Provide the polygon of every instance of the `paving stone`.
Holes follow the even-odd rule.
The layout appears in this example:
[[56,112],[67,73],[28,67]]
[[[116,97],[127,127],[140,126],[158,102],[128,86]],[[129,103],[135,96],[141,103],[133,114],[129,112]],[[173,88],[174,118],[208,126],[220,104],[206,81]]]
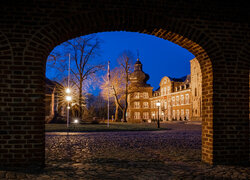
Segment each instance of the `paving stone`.
[[6,176],[6,171],[0,171],[0,178],[5,178]]
[[[201,127],[189,125],[183,134],[183,125],[169,125],[173,130],[162,132],[118,132],[96,133],[86,133],[82,135],[74,136],[70,137],[71,141],[67,141],[66,136],[46,136],[46,167],[43,173],[38,175],[32,174],[26,174],[26,179],[61,179],[141,179],[145,180],[162,179],[193,179],[197,180],[222,178],[227,179],[250,179],[250,172],[247,167],[221,166],[211,166],[200,161],[201,157]],[[0,179],[6,178],[8,172],[0,171]],[[12,174],[8,173],[8,178],[13,178]],[[17,180],[19,175],[17,172],[16,178]]]
[[7,172],[5,176],[7,180],[8,179],[15,179],[16,177],[16,173],[14,172]]

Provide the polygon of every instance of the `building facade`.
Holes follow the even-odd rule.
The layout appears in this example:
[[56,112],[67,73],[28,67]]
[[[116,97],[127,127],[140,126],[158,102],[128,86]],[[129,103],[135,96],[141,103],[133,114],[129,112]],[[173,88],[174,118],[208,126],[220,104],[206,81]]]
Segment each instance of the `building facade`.
[[45,83],[45,123],[49,123],[56,117],[65,117],[66,115],[66,106],[61,95],[62,93],[61,94],[62,89],[64,90],[63,86],[57,82],[55,81],[49,80],[51,79],[46,78]]
[[150,122],[159,118],[164,121],[181,121],[188,120],[201,121],[201,97],[202,93],[201,88],[201,72],[199,63],[196,58],[195,58],[190,61],[191,69],[191,74],[181,78],[173,78],[165,76],[161,79],[160,83],[160,87],[155,91],[153,91],[153,87],[146,83],[149,78],[147,74],[143,72],[141,62],[138,60],[135,64],[134,71],[135,72],[131,73],[130,79],[131,83],[129,87],[129,97],[128,112],[127,114],[129,122]]

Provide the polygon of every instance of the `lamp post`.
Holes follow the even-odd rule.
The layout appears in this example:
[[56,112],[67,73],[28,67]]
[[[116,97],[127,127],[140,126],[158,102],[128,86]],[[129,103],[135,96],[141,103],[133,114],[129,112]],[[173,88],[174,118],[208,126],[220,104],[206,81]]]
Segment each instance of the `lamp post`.
[[157,102],[156,105],[158,108],[158,116],[157,125],[159,129],[160,127],[160,123],[159,119],[160,111],[159,113],[160,102]]
[[70,90],[68,87],[66,90],[66,95],[67,93],[66,98],[67,103],[68,101],[67,108],[67,129],[69,126],[69,110],[70,108],[69,103],[72,99],[72,97],[70,95]]

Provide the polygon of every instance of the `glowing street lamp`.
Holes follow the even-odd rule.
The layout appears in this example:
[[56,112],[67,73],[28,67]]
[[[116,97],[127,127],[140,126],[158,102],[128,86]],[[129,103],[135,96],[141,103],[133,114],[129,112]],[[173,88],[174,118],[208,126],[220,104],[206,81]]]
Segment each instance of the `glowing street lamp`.
[[74,123],[78,123],[79,122],[77,118],[76,120],[75,118]]
[[72,97],[70,96],[66,96],[66,101],[70,102],[72,99]]
[[161,104],[159,103],[161,102],[157,102],[156,105],[158,108],[158,117],[157,124],[158,128],[160,128],[159,115],[159,108]]
[[66,91],[67,95],[68,94],[71,92],[69,88],[67,88]]
[[68,89],[67,87],[66,92],[68,95],[66,97],[66,101],[68,102],[67,109],[67,127],[69,127],[69,108],[70,110],[69,102],[72,101],[72,97],[69,95],[70,91],[69,87]]

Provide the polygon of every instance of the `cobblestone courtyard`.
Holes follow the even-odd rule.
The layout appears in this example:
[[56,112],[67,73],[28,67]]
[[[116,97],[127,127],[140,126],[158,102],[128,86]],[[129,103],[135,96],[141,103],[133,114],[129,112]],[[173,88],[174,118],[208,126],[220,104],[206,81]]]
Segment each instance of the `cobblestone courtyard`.
[[250,172],[249,167],[223,166],[211,166],[201,162],[201,126],[193,124],[182,124],[178,123],[172,124],[167,123],[161,125],[171,128],[171,130],[162,131],[110,132],[86,133],[77,133],[67,136],[61,133],[46,133],[46,166],[43,172],[30,174],[8,172],[0,171],[0,179],[61,179],[140,179],[144,180],[149,179],[231,179],[250,179]]

